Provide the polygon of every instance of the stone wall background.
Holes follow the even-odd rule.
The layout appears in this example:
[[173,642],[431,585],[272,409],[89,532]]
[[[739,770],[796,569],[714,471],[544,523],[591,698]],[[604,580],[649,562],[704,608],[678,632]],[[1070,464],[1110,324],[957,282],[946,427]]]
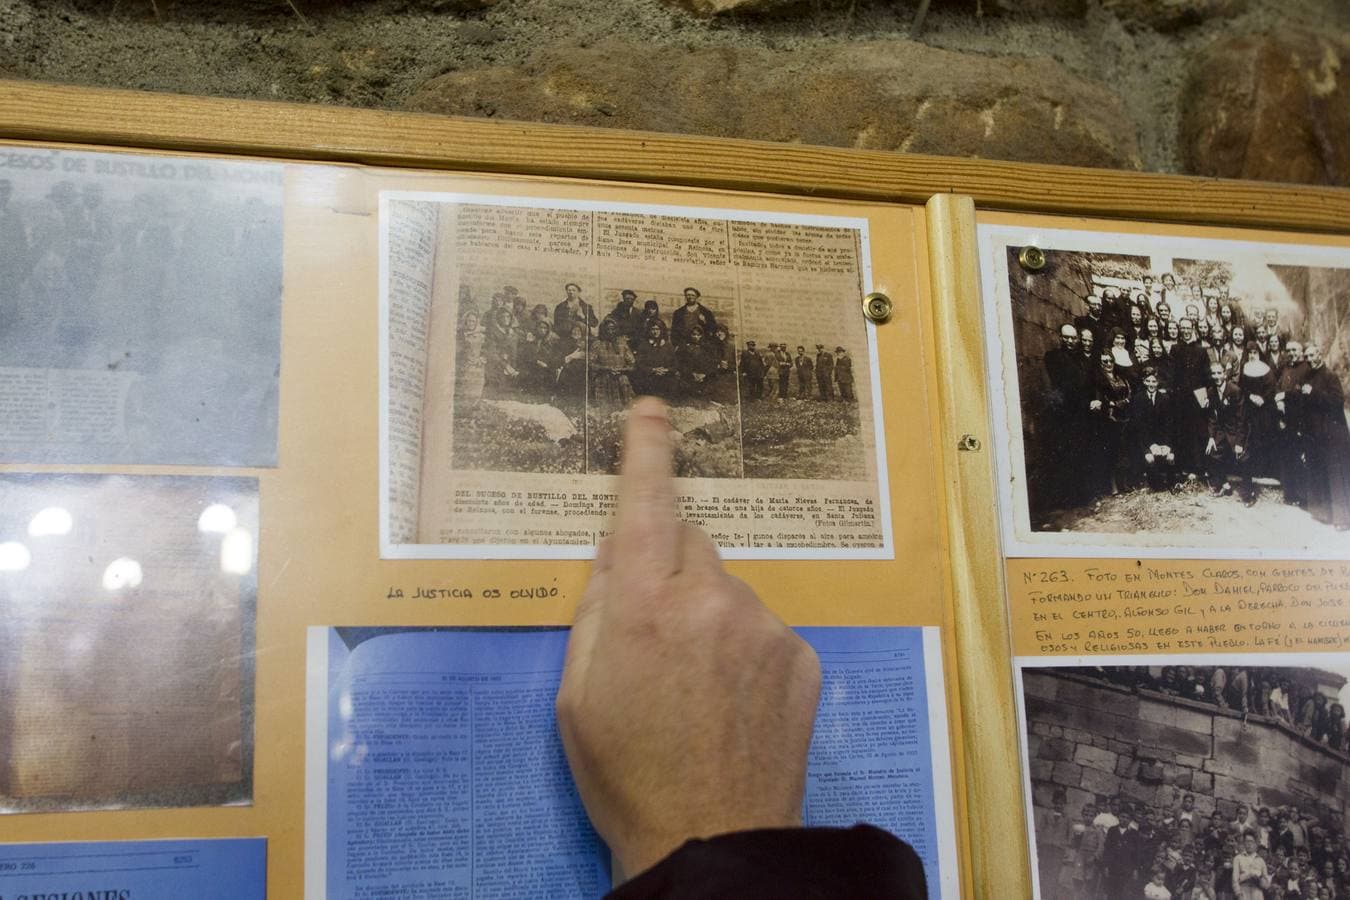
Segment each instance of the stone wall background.
[[1033,805],[1050,809],[1055,788],[1066,789],[1068,811],[1075,815],[1085,804],[1118,795],[1166,811],[1178,806],[1184,793],[1194,793],[1196,810],[1203,815],[1231,818],[1236,805],[1296,806],[1326,821],[1341,822],[1350,798],[1349,758],[1253,715],[1245,725],[1237,714],[1207,704],[1151,692],[1139,692],[1058,671],[1023,670]]
[[211,95],[337,104],[977,157],[1350,186],[1350,3],[1345,0],[934,0],[919,31],[913,31],[917,0],[345,0],[0,0],[0,75],[56,82]]

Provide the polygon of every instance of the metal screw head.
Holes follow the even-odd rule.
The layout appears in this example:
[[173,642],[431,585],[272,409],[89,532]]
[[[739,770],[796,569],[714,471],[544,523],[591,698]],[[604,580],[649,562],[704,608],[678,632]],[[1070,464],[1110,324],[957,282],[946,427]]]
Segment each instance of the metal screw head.
[[968,434],[963,434],[958,442],[958,450],[968,452],[977,451],[981,448],[981,443],[974,435]]
[[1044,252],[1038,247],[1028,245],[1020,249],[1018,256],[1019,263],[1025,270],[1034,272],[1039,271],[1045,267],[1046,263],[1046,258]]
[[888,296],[882,293],[873,292],[865,296],[863,302],[864,314],[870,320],[877,323],[883,322],[889,319],[893,310],[893,302]]

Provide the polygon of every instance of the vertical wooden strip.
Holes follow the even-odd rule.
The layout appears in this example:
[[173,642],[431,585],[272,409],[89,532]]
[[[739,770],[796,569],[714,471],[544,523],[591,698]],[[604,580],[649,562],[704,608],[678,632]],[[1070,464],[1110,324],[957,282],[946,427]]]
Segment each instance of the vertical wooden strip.
[[[962,711],[962,736],[967,768],[967,810],[975,897],[988,898],[1030,896],[1031,887],[1014,698],[1010,639],[998,529],[986,382],[974,201],[969,197],[940,193],[926,203],[934,327],[937,345],[939,396],[943,412],[940,452],[949,522],[957,656]],[[958,450],[967,434],[979,442],[979,449]]]

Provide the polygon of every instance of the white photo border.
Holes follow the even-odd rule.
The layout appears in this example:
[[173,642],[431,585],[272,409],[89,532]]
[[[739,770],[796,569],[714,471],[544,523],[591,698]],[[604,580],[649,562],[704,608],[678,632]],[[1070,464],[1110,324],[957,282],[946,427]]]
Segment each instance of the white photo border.
[[[609,212],[844,229],[854,230],[859,236],[862,296],[873,290],[869,220],[865,218],[725,208],[494,195],[459,191],[454,192],[381,190],[378,203],[379,423],[379,495],[378,502],[380,555],[384,559],[594,559],[595,546],[567,545],[394,543],[390,538],[388,470],[390,459],[387,411],[389,407],[389,311],[388,278],[389,225],[388,204],[398,200],[456,204],[460,203],[597,212]],[[875,323],[865,319],[865,332],[870,366],[877,488],[883,541],[879,548],[719,548],[723,559],[895,559],[889,490],[881,382]]]
[[1000,525],[1004,557],[1140,558],[1145,559],[1321,559],[1350,557],[1350,533],[1334,543],[1321,541],[1314,544],[1278,543],[1282,536],[1272,534],[1261,545],[1234,545],[1218,534],[1208,541],[1202,536],[1158,533],[1082,532],[1034,532],[1031,527],[1027,498],[1021,405],[1018,385],[1007,258],[1007,246],[1034,246],[1047,250],[1193,259],[1236,259],[1245,254],[1258,254],[1267,264],[1350,269],[1350,248],[1122,232],[982,224],[977,229],[992,442],[994,447]]
[[1030,773],[1029,740],[1023,678],[1023,671],[1030,669],[1076,668],[1093,666],[1114,667],[1167,665],[1222,666],[1317,668],[1319,663],[1345,663],[1350,655],[1343,652],[1309,653],[1234,653],[1119,655],[1013,657],[1014,689],[1025,818],[1024,825],[1029,847],[1033,898],[1043,897],[1039,880],[1039,861],[1034,820],[1033,793]]

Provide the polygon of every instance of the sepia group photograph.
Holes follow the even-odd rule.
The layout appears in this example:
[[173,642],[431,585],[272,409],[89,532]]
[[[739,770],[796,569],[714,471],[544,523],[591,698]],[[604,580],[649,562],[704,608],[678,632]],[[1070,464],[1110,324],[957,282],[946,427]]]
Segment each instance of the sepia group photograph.
[[855,478],[866,469],[856,379],[867,375],[866,361],[855,376],[854,358],[866,356],[866,335],[859,326],[855,351],[832,339],[827,347],[820,335],[800,334],[792,341],[747,337],[735,296],[693,285],[633,283],[587,291],[578,281],[558,282],[551,294],[546,280],[515,272],[518,285],[477,278],[460,286],[457,320],[453,466],[466,470],[617,474],[625,413],[635,396],[654,395],[669,403],[673,428],[680,433],[675,462],[677,477],[830,479]]
[[982,230],[993,406],[1007,520],[1018,552],[1182,556],[1190,552],[1301,557],[1350,553],[1350,441],[1345,394],[1350,371],[1350,253],[1334,249],[1077,232],[1040,232],[1032,266],[1025,261],[1026,236],[1011,229]]
[[1343,654],[1263,654],[1101,659],[1111,665],[1020,667],[1020,686],[1028,815],[1039,900],[1124,900],[1128,898],[1335,898],[1350,894],[1350,854],[1346,842],[1346,802],[1350,771],[1345,692],[1350,669]]

